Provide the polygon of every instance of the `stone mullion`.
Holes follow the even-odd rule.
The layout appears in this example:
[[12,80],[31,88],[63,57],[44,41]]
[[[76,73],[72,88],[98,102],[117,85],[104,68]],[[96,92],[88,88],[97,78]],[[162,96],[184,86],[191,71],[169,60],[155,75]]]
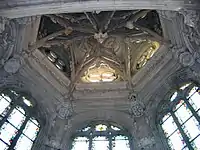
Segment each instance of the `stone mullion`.
[[92,144],[93,140],[92,142],[93,136],[89,136],[89,150],[92,150]]
[[185,102],[187,106],[190,110],[195,118],[196,118],[199,123],[200,123],[200,118],[192,106],[188,101],[188,99],[184,98],[184,102]]
[[109,142],[109,150],[112,150],[113,149],[112,144],[112,136],[110,134],[108,138]]
[[16,145],[16,144],[22,133],[25,128],[26,125],[30,118],[31,117],[26,117],[26,118],[22,125],[18,131],[17,135],[15,136],[8,150],[13,150]]
[[173,118],[173,119],[177,126],[179,131],[180,131],[181,135],[182,135],[183,139],[185,142],[187,147],[191,150],[193,150],[193,149],[189,141],[189,140],[188,136],[187,136],[182,128],[180,123],[179,123],[178,119],[175,115],[174,112],[171,112],[171,114]]

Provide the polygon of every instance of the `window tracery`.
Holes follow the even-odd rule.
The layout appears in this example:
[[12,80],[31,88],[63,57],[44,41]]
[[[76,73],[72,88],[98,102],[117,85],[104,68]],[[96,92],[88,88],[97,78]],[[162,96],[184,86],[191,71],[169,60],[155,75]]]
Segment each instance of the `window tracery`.
[[40,127],[40,125],[38,121],[32,116],[31,112],[32,112],[34,108],[34,104],[24,95],[11,90],[5,90],[1,92],[0,99],[0,148],[4,150],[30,150],[38,134]]
[[73,137],[73,139],[72,150],[77,150],[81,149],[86,150],[122,150],[120,149],[126,150],[130,150],[129,136],[126,130],[123,129],[109,123],[97,124],[91,124],[86,127],[81,129],[77,131]]
[[88,68],[89,69],[85,72],[83,77],[82,78],[83,81],[88,82],[110,82],[116,80],[117,80],[117,79],[119,75],[117,75],[116,71],[113,69],[107,64],[103,62],[99,62],[101,63],[97,63]]
[[147,63],[149,59],[151,59],[157,50],[159,49],[160,45],[159,43],[154,41],[150,41],[149,43],[150,43],[146,49],[142,54],[137,61],[136,68],[137,69],[139,70],[140,69]]
[[181,150],[192,149],[196,150],[200,148],[200,88],[194,84],[193,83],[189,83],[182,86],[177,90],[173,93],[169,99],[170,103],[169,104],[169,111],[164,115],[160,121],[160,126],[161,126],[167,140],[167,142],[170,148],[174,150]]

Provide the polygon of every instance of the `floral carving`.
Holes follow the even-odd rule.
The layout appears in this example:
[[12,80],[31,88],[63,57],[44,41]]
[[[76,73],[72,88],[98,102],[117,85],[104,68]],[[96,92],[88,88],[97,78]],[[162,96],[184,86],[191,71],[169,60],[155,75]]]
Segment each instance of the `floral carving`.
[[144,113],[145,108],[144,104],[140,101],[138,99],[136,93],[131,93],[129,96],[129,101],[130,99],[131,106],[129,111],[131,116],[135,117],[139,117],[143,115]]
[[57,107],[58,113],[58,117],[62,119],[70,119],[72,115],[73,111],[73,107],[71,102],[66,102],[61,104]]

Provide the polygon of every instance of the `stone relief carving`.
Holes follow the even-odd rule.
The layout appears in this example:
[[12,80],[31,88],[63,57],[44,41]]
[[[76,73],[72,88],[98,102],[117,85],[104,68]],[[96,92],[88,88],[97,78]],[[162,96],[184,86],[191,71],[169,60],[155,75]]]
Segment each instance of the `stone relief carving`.
[[0,63],[2,65],[4,65],[6,61],[10,58],[13,53],[15,41],[14,38],[15,40],[15,36],[13,36],[10,30],[13,30],[11,29],[7,29],[7,32],[6,30],[0,34],[0,60],[1,58]]
[[5,29],[6,24],[8,23],[8,19],[4,17],[0,17],[0,33],[2,33]]
[[196,53],[195,56],[199,55],[200,47],[200,29],[199,25],[200,21],[200,13],[194,10],[181,10],[179,13],[183,15],[183,23],[179,24],[181,25],[182,34],[186,45],[188,49],[191,53]]
[[138,147],[142,149],[147,149],[151,148],[156,145],[156,141],[154,137],[145,137],[141,139],[140,139],[138,143]]
[[184,23],[189,26],[195,28],[197,27],[198,23],[200,20],[200,15],[197,11],[193,10],[190,10],[182,9],[178,12],[184,16]]
[[[16,27],[15,23],[12,19],[11,21],[6,20],[7,22],[4,27],[4,31],[2,32],[0,32],[0,67],[2,67],[4,68],[6,72],[11,73],[16,73],[19,69],[23,61],[22,56],[21,58],[20,54],[15,54],[15,48],[17,36],[16,31],[17,30]],[[5,22],[4,20],[3,22]]]
[[71,118],[73,113],[73,109],[72,102],[70,101],[66,102],[64,102],[58,105],[57,108],[58,112],[57,113],[58,117],[62,119],[67,119],[67,120]]
[[180,63],[184,66],[192,66],[195,62],[195,57],[197,56],[193,56],[195,55],[189,51],[186,47],[182,47],[174,46],[172,48],[172,52],[176,55],[174,55],[176,59],[178,59]]
[[140,101],[139,101],[136,93],[130,93],[128,98],[131,104],[130,104],[131,106],[129,111],[131,116],[135,117],[139,117],[143,115],[145,110],[145,105]]
[[16,73],[19,69],[20,68],[23,61],[23,58],[21,56],[17,55],[15,55],[15,56],[11,58],[6,62],[4,66],[4,70],[9,73]]

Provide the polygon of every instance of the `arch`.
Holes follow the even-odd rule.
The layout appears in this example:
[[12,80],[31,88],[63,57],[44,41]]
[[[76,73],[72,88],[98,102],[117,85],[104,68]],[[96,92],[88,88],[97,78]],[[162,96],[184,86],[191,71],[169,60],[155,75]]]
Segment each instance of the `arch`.
[[90,111],[80,112],[74,116],[72,118],[70,121],[70,129],[66,131],[64,139],[66,140],[62,141],[63,145],[63,149],[64,148],[70,149],[70,144],[71,146],[72,141],[71,137],[76,133],[77,129],[80,129],[84,127],[92,122],[95,122],[102,121],[114,123],[120,127],[122,127],[126,129],[130,135],[131,142],[130,143],[131,147],[133,147],[133,133],[132,122],[132,118],[126,113],[118,111],[112,110],[107,110],[103,109],[105,110],[94,110]]
[[1,148],[10,150],[14,149],[16,150],[25,149],[30,150],[33,145],[40,130],[40,122],[36,119],[38,119],[37,115],[37,110],[35,110],[36,105],[32,99],[31,97],[24,93],[12,90],[13,89],[3,89],[0,94],[0,146]]
[[95,121],[90,123],[86,125],[88,126],[83,126],[82,128],[77,130],[76,133],[72,136],[73,140],[71,149],[72,148],[74,150],[80,149],[81,148],[87,150],[87,149],[91,150],[92,148],[97,149],[107,149],[107,148],[115,150],[122,149],[130,150],[131,146],[131,137],[127,130],[117,125],[116,124],[116,123],[105,121]]
[[162,102],[159,106],[160,108],[157,118],[158,127],[162,136],[165,139],[163,140],[167,147],[171,147],[170,148],[175,150],[184,149],[195,149],[200,148],[200,94],[200,90],[199,85],[192,82],[184,82],[186,83],[180,85],[179,88],[177,88],[173,90],[166,96],[167,101],[166,99],[163,104]]

